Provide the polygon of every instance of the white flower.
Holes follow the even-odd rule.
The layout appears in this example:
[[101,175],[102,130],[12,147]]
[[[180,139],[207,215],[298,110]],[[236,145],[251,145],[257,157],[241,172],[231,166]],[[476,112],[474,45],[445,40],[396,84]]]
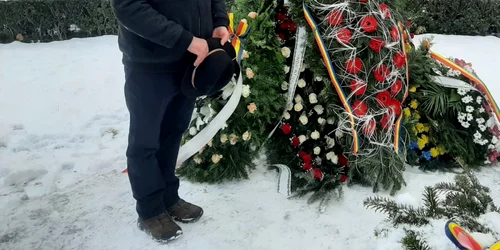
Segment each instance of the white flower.
[[196,129],[199,130],[200,130],[201,126],[203,126],[205,123],[202,118],[201,116],[197,116],[196,121]]
[[326,141],[328,149],[329,148],[331,148],[335,146],[335,141],[334,139],[327,136],[325,136]]
[[309,102],[312,104],[314,104],[318,102],[317,95],[315,93],[311,93],[309,96]]
[[325,124],[326,120],[324,118],[320,117],[318,119],[318,124],[323,125]]
[[297,84],[297,85],[299,88],[303,88],[307,85],[306,84],[305,80],[301,79],[300,79]]
[[461,112],[459,112],[458,115],[458,120],[461,122],[466,119],[466,114]]
[[478,124],[484,124],[486,122],[484,118],[477,118],[476,121]]
[[315,155],[319,155],[321,152],[321,148],[320,147],[316,147],[313,149],[313,152]]
[[488,147],[488,149],[493,150],[491,149],[495,149],[495,145],[491,144],[489,144]]
[[303,99],[302,98],[299,94],[297,94],[294,99],[296,103],[302,103]]
[[466,107],[466,111],[470,113],[471,113],[475,110],[474,109],[472,106],[467,105]]
[[222,134],[220,140],[222,144],[223,142],[223,144],[227,142],[228,140],[228,136],[226,134]]
[[284,117],[285,120],[289,120],[290,118],[290,113],[289,112],[285,112]]
[[483,140],[478,144],[485,146],[483,145],[485,145],[490,142],[486,139],[485,139]]
[[451,77],[455,77],[460,75],[461,74],[460,71],[452,70],[450,70],[447,72],[447,76]]
[[469,95],[468,95],[464,97],[463,96],[462,101],[463,103],[467,104],[473,101],[473,98]]
[[281,50],[282,55],[286,58],[289,58],[291,53],[291,52],[290,48],[286,47],[283,47]]
[[315,79],[315,81],[322,81],[322,77],[320,76],[316,76]]
[[479,127],[478,128],[483,132],[488,128],[484,125],[482,124],[481,124],[477,126]]
[[485,111],[484,107],[480,107],[482,108],[479,108],[479,113],[484,113]]
[[476,131],[476,134],[475,132],[474,136],[476,139],[481,139],[482,138],[482,134],[478,131]]
[[196,135],[197,133],[197,129],[195,127],[191,127],[189,130],[189,134],[192,136]]
[[249,53],[245,50],[243,50],[242,58],[243,60],[249,58]]
[[304,72],[307,67],[307,64],[302,64],[301,68],[301,72]]
[[246,98],[250,95],[251,91],[250,90],[250,86],[248,85],[243,85],[242,92],[242,96]]
[[193,157],[195,158],[193,159],[196,164],[201,164],[202,163],[202,159],[196,156],[197,157]]
[[489,118],[485,125],[490,128],[494,128],[492,127],[496,124],[496,120],[493,116]]
[[[225,100],[229,98],[232,94],[236,85],[236,82],[234,81],[231,81],[230,83],[225,86],[222,90],[223,91],[222,96],[223,100]],[[234,80],[234,78],[232,79]]]
[[255,74],[252,69],[248,68],[247,67],[245,74],[246,72],[246,75],[248,79],[252,79],[255,75]]
[[231,145],[235,145],[238,141],[239,137],[234,134],[231,134],[230,137],[230,143]]
[[212,139],[206,144],[210,147],[214,146],[213,145],[213,139]]
[[203,106],[200,110],[200,115],[201,113],[204,117],[203,121],[206,123],[208,123],[215,114],[217,114],[217,112],[213,109],[211,108],[211,104],[210,104]]
[[473,119],[473,118],[472,114],[468,113],[470,114],[467,114],[467,121],[472,121]]
[[307,139],[305,135],[301,135],[298,137],[301,144],[305,142]]
[[226,123],[224,123],[221,129],[223,130],[227,128],[228,126],[228,124]]
[[308,119],[306,115],[302,115],[299,117],[299,121],[303,124],[301,125],[306,125],[308,123]]
[[497,144],[498,140],[499,141],[497,137],[496,136],[492,136],[491,142],[494,144]]
[[457,91],[458,94],[462,96],[466,95],[467,93],[467,89],[461,88],[460,87]]
[[282,90],[288,90],[288,82],[284,81],[281,85]]
[[336,130],[335,133],[336,137],[340,139],[341,138],[343,137],[343,132],[340,130]]
[[318,115],[319,115],[323,114],[324,110],[324,108],[320,105],[316,105],[314,108],[314,109]]
[[335,123],[335,119],[332,117],[331,117],[327,119],[327,123],[331,125],[333,125]]
[[288,66],[284,66],[284,70],[285,74],[288,74],[290,70],[290,67]]
[[465,128],[469,128],[470,124],[469,122],[461,122],[461,125]]
[[481,96],[477,96],[476,100],[477,104],[482,104],[482,100]]
[[300,103],[298,103],[294,105],[294,109],[296,112],[300,112],[303,108],[303,105]]
[[242,135],[242,139],[245,141],[247,141],[251,139],[251,133],[248,131],[247,131]]
[[224,156],[217,154],[212,155],[212,159],[211,157],[213,163],[217,164],[223,157]]
[[311,133],[311,139],[316,140],[320,138],[320,133],[317,131],[315,131]]
[[326,154],[326,159],[332,161],[332,163],[337,164],[338,162],[338,156],[336,155],[334,154],[336,153],[330,152]]
[[290,102],[290,103],[287,104],[287,111],[291,111],[294,107],[294,104]]

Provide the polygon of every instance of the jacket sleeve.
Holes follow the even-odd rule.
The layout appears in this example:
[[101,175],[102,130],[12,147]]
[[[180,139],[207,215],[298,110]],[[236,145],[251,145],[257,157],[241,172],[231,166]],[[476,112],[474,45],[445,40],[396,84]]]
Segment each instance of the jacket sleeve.
[[214,29],[222,26],[227,28],[229,26],[229,22],[228,13],[227,13],[224,0],[211,0],[212,17]]
[[124,28],[137,35],[168,48],[175,48],[184,51],[188,49],[193,39],[193,35],[176,22],[168,20],[165,16],[156,11],[146,0],[111,0],[113,10],[118,21]]

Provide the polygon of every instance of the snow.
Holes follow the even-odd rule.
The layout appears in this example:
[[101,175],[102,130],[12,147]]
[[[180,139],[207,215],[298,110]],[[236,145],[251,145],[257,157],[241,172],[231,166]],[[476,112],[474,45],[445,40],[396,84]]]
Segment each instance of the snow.
[[[123,95],[123,69],[115,35],[42,44],[24,44],[17,42],[0,46],[0,249],[165,249],[153,241],[135,227],[135,208],[127,176],[120,172],[127,166],[124,154],[127,145],[128,117]],[[305,198],[290,200],[276,192],[276,174],[261,166],[251,174],[250,180],[214,185],[200,184],[183,181],[181,185],[181,196],[204,207],[205,215],[198,223],[182,225],[185,235],[167,247],[178,250],[199,249],[362,249],[398,250],[402,248],[398,241],[405,235],[401,228],[392,228],[383,222],[385,217],[363,207],[363,199],[373,195],[370,188],[355,186],[345,189],[345,201],[338,203],[332,203],[324,213],[319,213],[317,204],[308,205]],[[444,55],[458,57],[472,63],[475,70],[488,85],[494,97],[500,101],[500,91],[496,73],[500,64],[500,39],[492,37],[435,36],[433,51]],[[453,174],[423,173],[416,169],[409,169],[405,174],[408,185],[393,198],[399,203],[419,206],[421,202],[421,193],[425,186],[453,179]],[[421,230],[435,249],[446,250],[456,249],[444,234],[444,221],[437,220]],[[500,205],[500,169],[493,167],[477,173],[482,184],[489,186],[496,203]],[[496,232],[497,236],[500,232],[500,215],[492,213],[482,216],[481,220]],[[490,245],[500,239],[491,235],[479,235],[480,241]]]

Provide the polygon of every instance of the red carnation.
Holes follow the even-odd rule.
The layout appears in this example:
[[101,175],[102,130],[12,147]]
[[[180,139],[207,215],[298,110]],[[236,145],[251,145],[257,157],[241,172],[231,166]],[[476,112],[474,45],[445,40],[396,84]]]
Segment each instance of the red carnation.
[[347,175],[343,175],[341,176],[339,181],[342,183],[343,183],[347,182],[348,178],[348,176]]
[[375,79],[379,82],[384,82],[390,74],[391,72],[387,66],[385,65],[380,65],[375,68],[374,73]]
[[284,22],[279,25],[281,29],[288,30],[289,28],[289,24],[286,22]]
[[409,20],[405,22],[405,26],[407,27],[411,27],[412,25],[411,20],[410,22]]
[[292,21],[290,21],[289,28],[289,29],[291,32],[295,32],[296,30],[296,24]]
[[310,162],[306,162],[303,166],[303,170],[306,171],[310,171],[313,167],[312,163]]
[[365,32],[369,33],[377,31],[378,25],[376,18],[372,16],[366,16],[361,19],[361,27]]
[[309,155],[307,154],[302,157],[303,161],[307,163],[308,162],[312,162],[312,157]]
[[300,139],[297,137],[293,137],[292,140],[292,144],[294,147],[298,147],[300,144]]
[[352,37],[352,33],[349,29],[343,28],[344,29],[340,29],[337,33],[337,41],[342,44],[348,44],[350,41]]
[[363,132],[366,136],[371,137],[374,133],[376,129],[376,123],[374,119],[372,117],[369,121],[365,122],[364,126],[363,127]]
[[402,87],[402,82],[401,80],[397,80],[391,87],[391,93],[394,97],[395,96],[401,91]]
[[279,38],[284,41],[285,39],[286,41],[286,38],[284,34],[283,33],[279,33],[281,34],[278,34]]
[[298,155],[301,159],[302,158],[306,155],[307,155],[307,153],[303,151],[299,151]]
[[405,66],[406,62],[406,57],[404,53],[402,52],[400,52],[396,54],[393,59],[394,61],[394,63],[397,68],[401,68]]
[[380,122],[382,127],[384,130],[388,130],[390,127],[391,118],[386,112],[385,115],[384,113]]
[[322,180],[324,176],[324,174],[320,171],[322,170],[318,168],[314,168],[316,169],[313,169],[313,174],[314,178],[318,180]]
[[378,101],[379,105],[386,107],[390,104],[391,98],[392,100],[390,93],[387,91],[382,91],[377,94],[376,98]]
[[292,127],[288,124],[286,124],[282,126],[282,130],[285,135],[287,135],[291,133],[292,131]]
[[386,19],[390,18],[391,16],[390,10],[388,6],[385,4],[381,4],[379,5],[379,9],[382,13],[382,16]]
[[279,21],[283,21],[287,19],[287,15],[283,13],[279,13],[277,14],[277,18]]
[[338,26],[342,23],[343,19],[343,15],[341,11],[337,10],[334,10],[327,15],[327,19],[330,25],[334,26]]
[[412,33],[410,35],[411,39],[414,39],[415,35],[416,34]]
[[380,52],[383,47],[385,47],[386,44],[381,39],[377,38],[372,38],[369,45],[369,48],[378,53]]
[[346,69],[348,73],[352,74],[356,74],[360,72],[363,66],[362,60],[358,58],[354,58],[356,59],[351,59],[346,62]]
[[391,36],[394,41],[397,42],[399,41],[399,31],[397,26],[393,26],[391,29]]
[[352,80],[351,83],[350,88],[352,93],[357,96],[361,96],[364,95],[367,89],[367,84],[361,80],[359,79],[355,80]]
[[394,115],[399,116],[401,113],[401,103],[396,99],[392,99],[389,101],[389,105],[387,105],[387,106],[392,114],[396,114]]
[[343,167],[348,167],[349,163],[348,159],[347,158],[344,154],[339,154],[338,157],[338,164]]
[[362,117],[366,115],[368,111],[368,106],[362,101],[359,100],[354,102],[352,107],[353,109],[354,114],[358,117]]

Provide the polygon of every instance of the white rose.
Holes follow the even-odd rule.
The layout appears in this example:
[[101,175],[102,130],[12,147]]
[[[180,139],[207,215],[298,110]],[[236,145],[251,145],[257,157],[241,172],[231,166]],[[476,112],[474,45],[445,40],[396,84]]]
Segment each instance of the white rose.
[[307,67],[307,64],[302,64],[301,68],[301,72],[304,72]]
[[242,139],[245,141],[247,141],[251,139],[251,133],[248,131],[247,131],[242,135]]
[[301,111],[303,109],[303,105],[300,103],[298,103],[294,105],[294,110],[297,112]]
[[189,134],[193,136],[197,134],[197,129],[195,127],[191,127],[189,130]]
[[319,155],[321,151],[321,148],[319,147],[315,147],[314,150],[313,149],[315,155]]
[[335,119],[332,117],[331,117],[327,119],[327,123],[331,125],[333,125],[335,123]]
[[252,79],[255,75],[255,74],[252,69],[248,68],[246,70],[246,75],[248,79]]
[[325,136],[326,141],[328,149],[329,148],[331,148],[335,146],[335,141],[334,139],[327,136]]
[[226,134],[222,134],[220,139],[221,143],[226,143],[228,140],[228,136]]
[[305,80],[301,79],[300,79],[297,84],[297,85],[299,88],[303,88],[307,85],[306,84]]
[[286,47],[283,47],[281,50],[282,55],[287,58],[289,58],[291,53],[291,52],[290,48]]
[[289,120],[290,118],[290,113],[289,112],[285,112],[284,117],[285,120]]
[[318,102],[317,95],[315,93],[311,93],[309,96],[309,102],[312,104],[314,104]]
[[326,120],[323,118],[319,117],[318,120],[318,124],[323,125],[325,124]]
[[194,162],[197,164],[201,164],[202,163],[202,159],[198,157],[194,157]]
[[302,98],[299,94],[297,94],[294,99],[296,103],[302,103],[303,99]]
[[336,130],[335,132],[335,136],[340,139],[341,138],[343,137],[343,134],[341,130]]
[[294,107],[294,104],[292,103],[288,103],[287,106],[287,111],[291,111]]
[[281,86],[282,90],[287,90],[288,88],[288,83],[285,81],[284,81]]
[[311,139],[316,140],[320,138],[320,133],[317,131],[315,131],[311,133]]
[[320,76],[316,76],[315,79],[315,81],[322,81],[322,77]]
[[223,157],[224,156],[217,154],[212,155],[212,159],[211,157],[213,163],[217,164]]
[[334,154],[336,153],[330,152],[329,153],[328,152],[326,156],[327,160],[333,161],[332,162],[335,164],[339,163],[338,162],[338,156],[336,155]]
[[249,53],[245,50],[243,50],[242,59],[246,59],[249,58]]
[[299,119],[300,122],[304,125],[306,125],[308,123],[308,119],[306,115],[301,115]]
[[323,114],[324,110],[324,108],[320,105],[316,105],[314,108],[314,109],[318,115],[319,115]]
[[302,135],[301,135],[297,138],[299,138],[301,144],[305,142],[307,140],[306,136]]
[[284,66],[284,70],[285,74],[288,74],[290,70],[290,67],[288,66]]
[[251,91],[250,90],[250,86],[248,85],[243,85],[242,92],[242,96],[246,98],[250,95]]

